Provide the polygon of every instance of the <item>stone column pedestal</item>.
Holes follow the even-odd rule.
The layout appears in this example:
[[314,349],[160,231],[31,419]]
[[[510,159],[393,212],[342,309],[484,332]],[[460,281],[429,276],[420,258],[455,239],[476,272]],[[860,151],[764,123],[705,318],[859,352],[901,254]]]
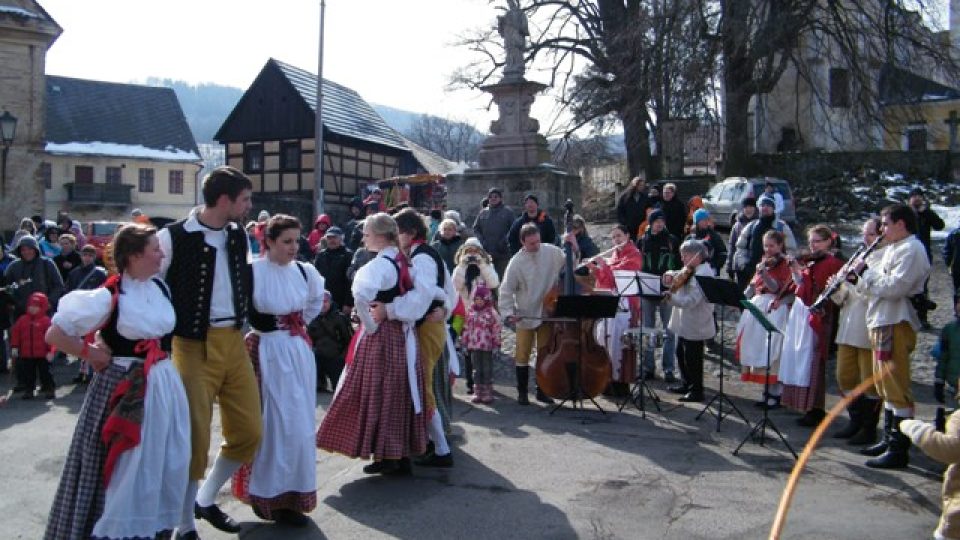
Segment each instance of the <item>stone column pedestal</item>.
[[551,157],[546,138],[538,133],[539,122],[529,116],[530,108],[536,97],[547,86],[540,83],[519,79],[510,81],[504,80],[496,84],[483,87],[483,90],[490,93],[499,110],[499,118],[491,123],[490,130],[492,135],[483,142],[478,157],[480,168],[485,169],[536,167],[549,161]]

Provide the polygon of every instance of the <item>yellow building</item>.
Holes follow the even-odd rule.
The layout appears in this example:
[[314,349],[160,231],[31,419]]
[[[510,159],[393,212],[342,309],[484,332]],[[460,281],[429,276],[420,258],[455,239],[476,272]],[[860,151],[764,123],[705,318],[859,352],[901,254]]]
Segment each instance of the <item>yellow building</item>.
[[[949,123],[952,112],[954,116],[954,125],[960,125],[960,90],[949,87],[904,70],[891,68],[885,73],[886,79],[882,79],[881,86],[884,92],[880,97],[882,106],[881,111],[884,130],[883,135],[883,150],[950,150],[950,132]],[[955,146],[954,151],[960,150]]]
[[40,167],[40,175],[45,187],[45,216],[52,217],[62,210],[81,220],[128,220],[131,209],[138,208],[151,218],[180,219],[198,202],[197,176],[202,166],[200,154],[173,89],[48,76],[46,80],[47,128],[43,162]]

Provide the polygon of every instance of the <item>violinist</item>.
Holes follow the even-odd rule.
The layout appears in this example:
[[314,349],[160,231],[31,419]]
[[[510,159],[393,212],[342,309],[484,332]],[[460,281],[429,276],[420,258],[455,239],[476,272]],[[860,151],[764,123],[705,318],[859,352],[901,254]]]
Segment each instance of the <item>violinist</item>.
[[[744,295],[779,329],[785,326],[794,290],[789,266],[785,254],[785,239],[783,234],[775,230],[768,230],[763,236],[764,257],[757,265]],[[750,312],[744,311],[737,326],[736,355],[743,367],[740,379],[763,385],[767,384],[767,333],[758,320]],[[783,340],[783,335],[778,333],[771,336],[770,351],[769,394],[764,394],[756,406],[774,408],[779,406],[781,390],[777,377]]]
[[778,378],[784,386],[782,402],[789,407],[805,413],[803,417],[797,420],[798,426],[815,427],[825,417],[825,373],[832,323],[835,316],[835,306],[829,302],[821,313],[812,313],[809,308],[825,288],[828,280],[843,266],[843,262],[832,254],[835,234],[827,225],[820,224],[810,228],[807,233],[809,254],[789,258],[792,279],[796,287],[796,298],[788,317]]
[[[635,296],[621,298],[616,317],[599,321],[595,328],[595,338],[600,343],[605,343],[612,365],[612,391],[615,396],[628,391],[627,382],[622,381],[623,362],[620,338],[626,329],[637,326],[640,318],[640,299]],[[616,291],[616,285],[613,270],[640,271],[643,265],[642,254],[630,240],[629,233],[624,226],[619,224],[614,226],[610,233],[610,237],[614,246],[611,250],[591,259],[587,265],[595,279],[595,288]]]
[[[660,210],[656,210],[650,214],[650,226],[639,242],[643,258],[643,268],[646,273],[663,276],[665,272],[680,269],[679,251],[680,241],[667,229],[665,214]],[[663,300],[650,298],[641,298],[642,323],[645,328],[656,328],[656,319],[659,314],[661,324],[666,333],[662,354],[662,366],[665,383],[674,384],[678,382],[674,374],[676,367],[675,344],[675,335],[667,328],[671,315],[671,306]],[[644,353],[642,375],[647,381],[655,378],[656,366],[653,347],[649,347]],[[681,384],[672,388],[677,392],[687,393]]]
[[[519,228],[520,250],[509,261],[499,291],[498,309],[505,325],[516,330],[515,362],[519,405],[528,405],[529,358],[535,344],[538,348],[546,344],[550,334],[550,325],[542,323],[544,299],[557,283],[559,275],[565,263],[564,251],[554,245],[542,243],[539,229],[535,223],[526,223]],[[537,400],[548,404],[553,401],[538,388]]]
[[713,322],[714,306],[708,302],[694,276],[697,275],[714,277],[714,272],[707,260],[707,247],[699,240],[687,240],[680,247],[680,254],[684,268],[678,271],[666,272],[663,277],[663,284],[670,289],[665,296],[665,301],[675,308],[672,312],[668,326],[677,336],[677,356],[684,385],[689,390],[678,400],[682,402],[700,402],[704,400],[703,377],[703,358],[705,341],[716,336],[716,328]]

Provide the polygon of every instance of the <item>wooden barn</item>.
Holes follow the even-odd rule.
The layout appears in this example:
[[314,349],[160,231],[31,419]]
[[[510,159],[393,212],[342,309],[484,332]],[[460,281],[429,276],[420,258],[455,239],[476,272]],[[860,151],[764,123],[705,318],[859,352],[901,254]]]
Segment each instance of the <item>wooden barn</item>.
[[[254,182],[254,210],[266,209],[271,213],[282,212],[295,215],[305,222],[312,222],[315,157],[314,133],[317,75],[270,58],[214,136],[226,148],[226,163],[245,172]],[[323,83],[323,154],[325,191],[324,206],[326,212],[338,218],[346,215],[348,202],[367,186],[385,178],[418,173],[445,173],[436,169],[435,160],[419,159],[403,137],[389,126],[359,94],[348,88],[325,79]]]

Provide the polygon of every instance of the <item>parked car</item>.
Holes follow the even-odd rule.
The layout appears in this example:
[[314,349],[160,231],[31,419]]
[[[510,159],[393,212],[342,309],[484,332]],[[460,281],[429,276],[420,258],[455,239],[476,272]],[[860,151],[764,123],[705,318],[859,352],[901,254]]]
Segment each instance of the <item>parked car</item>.
[[104,261],[103,253],[104,247],[111,242],[115,232],[125,222],[113,221],[94,221],[85,223],[85,234],[87,243],[96,246],[98,259]]
[[795,207],[790,186],[786,180],[770,177],[728,177],[710,188],[706,195],[702,197],[704,206],[710,213],[716,225],[722,227],[732,227],[738,213],[742,208],[742,200],[748,197],[758,198],[763,194],[766,182],[771,182],[778,193],[782,195],[784,202],[784,209],[779,216],[793,228],[796,224],[796,218]]

